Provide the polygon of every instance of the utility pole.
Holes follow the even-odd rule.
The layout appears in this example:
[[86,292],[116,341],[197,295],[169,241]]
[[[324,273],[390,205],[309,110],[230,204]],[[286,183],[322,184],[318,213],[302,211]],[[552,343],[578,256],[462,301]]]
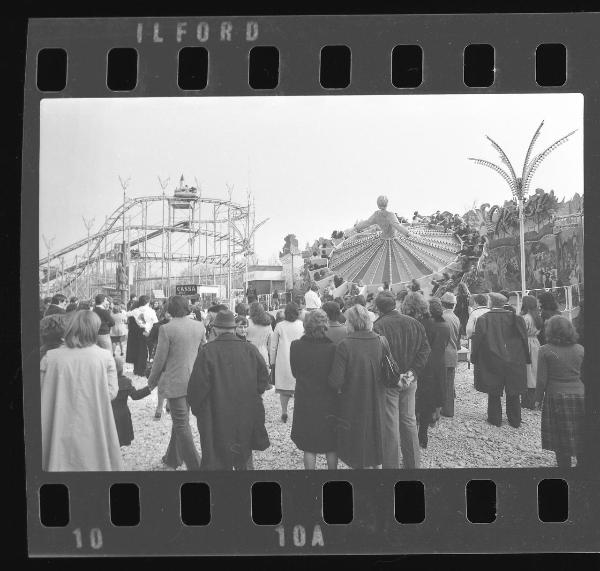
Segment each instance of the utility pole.
[[165,292],[164,276],[165,254],[165,190],[169,183],[171,177],[167,177],[164,181],[158,175],[157,177],[162,190],[162,223],[161,246],[161,289]]
[[[126,195],[126,190],[130,183],[132,177],[129,177],[124,181],[119,174],[118,177],[123,194],[122,221],[122,256],[121,260],[124,270],[126,266],[129,270],[129,253],[127,250],[127,256],[126,253],[125,226],[125,217]],[[128,300],[129,288],[129,284],[128,283],[125,291],[127,292],[126,297],[122,297],[122,300],[125,304]]]
[[87,231],[87,250],[85,266],[86,282],[86,297],[89,298],[91,293],[90,282],[89,270],[90,254],[90,232],[96,218],[87,219],[84,217],[82,217],[84,225]]
[[50,252],[52,247],[55,240],[55,235],[51,238],[47,239],[43,234],[42,237],[47,250],[47,264],[46,287],[46,297],[49,297],[50,287]]
[[234,189],[233,185],[226,184],[229,200],[228,204],[227,219],[227,255],[228,265],[227,286],[230,309],[233,309],[232,282],[232,267],[231,236],[231,204],[232,194]]

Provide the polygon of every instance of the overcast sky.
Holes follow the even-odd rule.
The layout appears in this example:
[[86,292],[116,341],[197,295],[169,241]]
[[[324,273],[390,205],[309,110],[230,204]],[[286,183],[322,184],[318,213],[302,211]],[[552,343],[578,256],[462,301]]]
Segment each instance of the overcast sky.
[[189,185],[197,178],[206,196],[227,197],[226,182],[234,186],[233,200],[243,202],[249,185],[256,201],[257,220],[271,219],[257,234],[255,249],[264,262],[282,247],[284,235],[295,232],[301,245],[368,217],[376,208],[376,197],[383,193],[389,197],[389,209],[409,218],[415,210],[427,214],[439,209],[464,213],[475,202],[501,203],[511,195],[501,176],[466,159],[472,156],[500,163],[499,157],[485,137],[489,135],[505,150],[518,173],[528,145],[540,121],[546,121],[535,148],[539,152],[574,128],[580,130],[544,162],[535,175],[532,188],[554,189],[559,198],[583,192],[583,96],[576,94],[547,94],[539,95],[441,95],[206,98],[51,99],[41,101],[40,158],[40,254],[45,252],[41,236],[55,237],[54,248],[62,247],[86,235],[81,216],[96,217],[96,226],[123,201],[118,176],[131,177],[128,196],[156,195],[161,192],[156,176],[171,177],[171,189],[183,173]]

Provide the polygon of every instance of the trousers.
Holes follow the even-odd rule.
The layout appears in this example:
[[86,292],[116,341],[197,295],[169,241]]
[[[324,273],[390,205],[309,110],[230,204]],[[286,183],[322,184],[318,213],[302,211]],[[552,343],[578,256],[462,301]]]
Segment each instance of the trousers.
[[170,441],[165,455],[162,461],[174,469],[185,463],[188,470],[200,470],[200,457],[194,443],[191,428],[189,422],[189,407],[187,401],[187,396],[168,399],[172,422],[172,428]]
[[446,375],[444,389],[444,402],[441,411],[441,415],[447,417],[454,417],[455,385],[455,367],[446,367]]
[[383,457],[382,468],[400,468],[400,453],[401,451],[403,468],[408,469],[418,469],[420,465],[420,451],[415,410],[415,396],[417,384],[415,381],[408,389],[401,391],[396,388],[385,388],[385,395],[382,432],[383,444]]
[[[506,414],[510,425],[517,428],[521,425],[521,408],[520,395],[506,395]],[[492,424],[499,426],[502,424],[502,411],[501,396],[493,395],[488,395],[488,421]]]

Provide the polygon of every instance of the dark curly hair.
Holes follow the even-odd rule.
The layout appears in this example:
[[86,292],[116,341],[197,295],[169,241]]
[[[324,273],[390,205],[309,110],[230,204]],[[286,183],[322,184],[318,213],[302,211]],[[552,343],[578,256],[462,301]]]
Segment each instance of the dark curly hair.
[[545,337],[547,343],[559,346],[569,346],[578,342],[578,335],[569,319],[560,315],[555,315],[546,322],[545,329]]
[[429,314],[434,321],[440,322],[444,322],[443,313],[444,309],[439,299],[434,297],[429,300],[428,306]]
[[290,322],[296,321],[299,317],[299,309],[297,304],[293,302],[289,302],[285,307],[284,313],[285,319]]
[[429,316],[429,307],[423,295],[417,292],[409,292],[406,296],[402,304],[402,313],[421,321]]
[[255,325],[271,325],[271,319],[269,315],[265,310],[262,304],[257,301],[250,304],[249,313],[249,317]]

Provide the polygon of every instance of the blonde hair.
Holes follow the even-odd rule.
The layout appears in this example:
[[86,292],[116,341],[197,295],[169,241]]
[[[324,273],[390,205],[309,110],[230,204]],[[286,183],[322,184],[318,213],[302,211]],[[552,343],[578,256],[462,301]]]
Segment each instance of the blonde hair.
[[319,338],[325,337],[325,333],[328,328],[328,318],[326,313],[321,309],[316,309],[309,312],[304,321],[304,327],[305,333],[308,337]]
[[388,200],[386,196],[385,196],[382,195],[377,198],[377,205],[380,209],[384,209],[386,208],[388,204]]
[[94,311],[84,310],[76,311],[70,321],[65,331],[65,345],[70,348],[81,348],[94,345],[97,341],[97,337],[101,324],[100,317]]
[[368,331],[372,330],[373,325],[368,310],[363,306],[358,304],[353,306],[345,312],[345,314],[347,321],[351,326],[354,331],[360,331],[364,330]]

